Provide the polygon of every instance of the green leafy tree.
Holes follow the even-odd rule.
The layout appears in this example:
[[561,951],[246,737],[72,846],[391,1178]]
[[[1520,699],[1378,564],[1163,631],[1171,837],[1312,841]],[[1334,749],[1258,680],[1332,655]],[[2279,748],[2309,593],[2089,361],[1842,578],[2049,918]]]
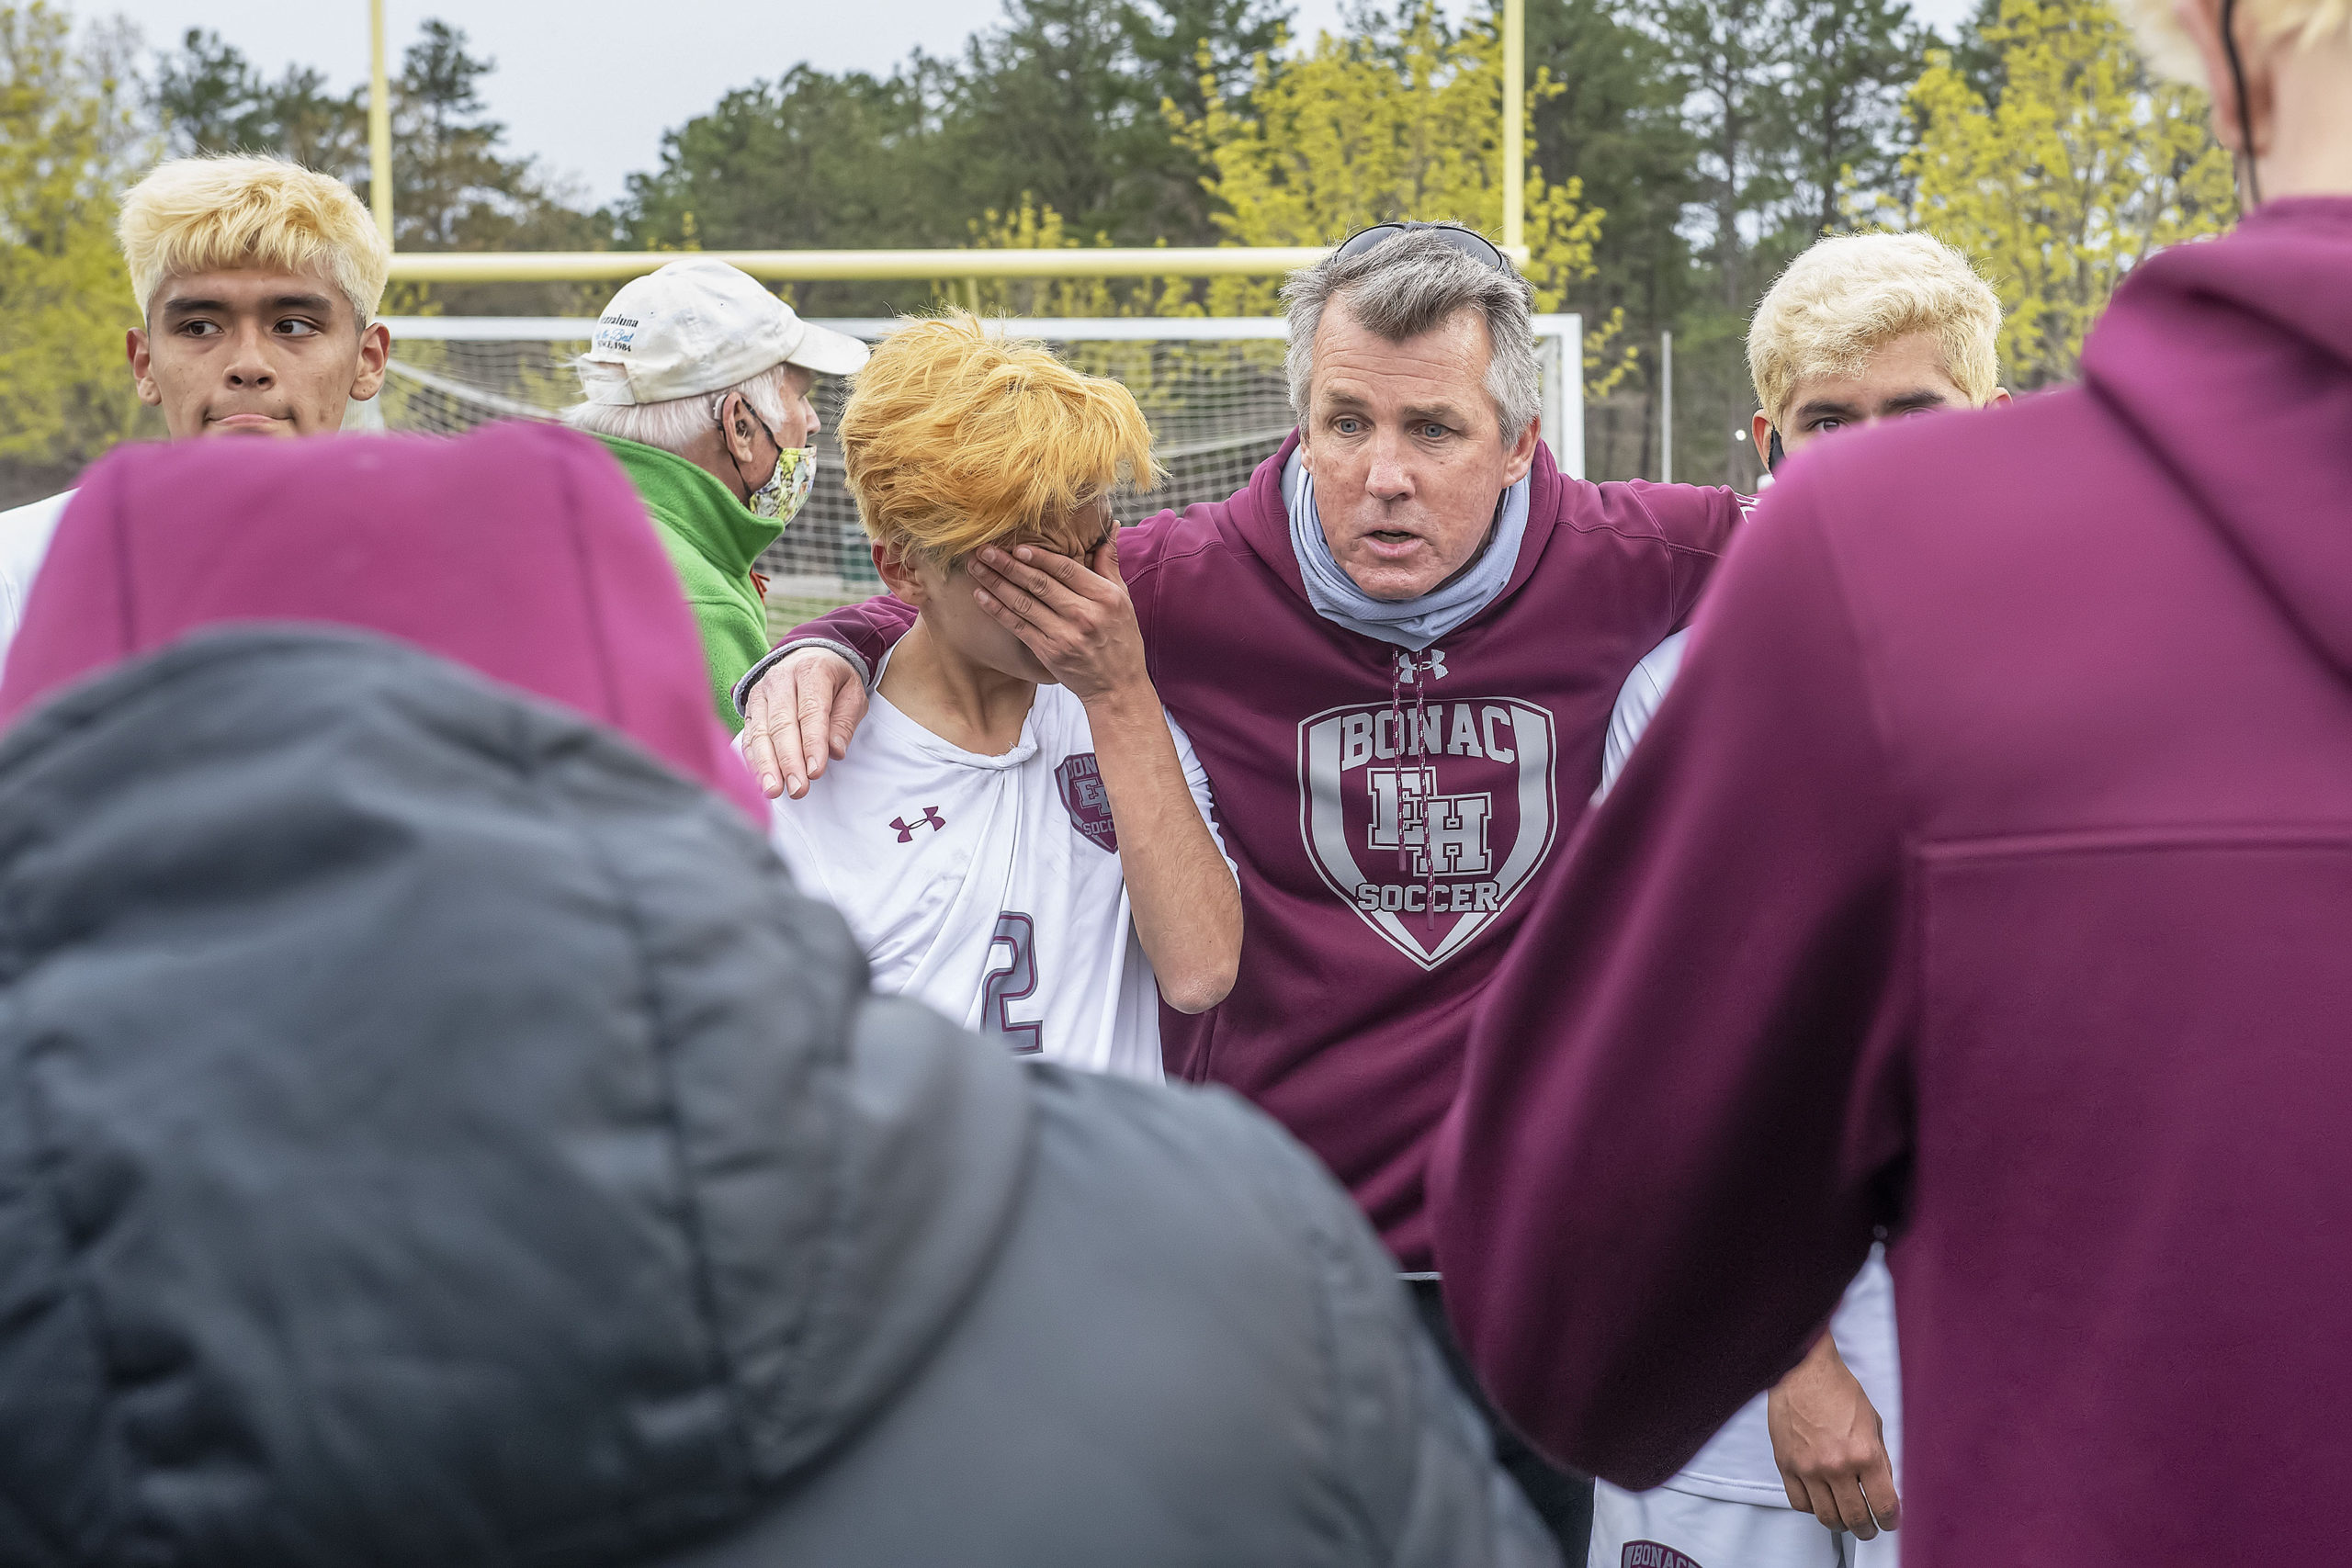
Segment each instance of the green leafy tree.
[[1260,59],[1276,56],[1283,45],[1292,16],[1291,6],[1264,0],[1151,0],[1125,6],[1122,19],[1141,72],[1145,100],[1153,107],[1172,106],[1178,113],[1195,118],[1205,110],[1209,96],[1233,96],[1248,89]]
[[1999,25],[2002,0],[1978,0],[1974,11],[1955,28],[1953,39],[1949,49],[1949,62],[1988,106],[1998,107],[2004,83],[2001,63],[2002,49],[1986,37],[1987,30]]
[[134,115],[136,86],[123,37],[96,30],[76,40],[64,9],[41,0],[21,5],[0,0],[0,319],[8,324],[0,334],[0,492],[16,501],[59,488],[107,446],[146,425],[123,361],[124,331],[139,319],[112,232],[118,190],[150,151]]
[[[664,138],[660,168],[631,179],[623,218],[628,243],[655,246],[844,248],[1023,243],[1208,243],[1217,239],[1197,156],[1170,134],[1162,104],[1199,104],[1203,85],[1247,81],[1253,60],[1278,41],[1284,10],[1266,0],[1144,0],[1099,6],[1072,0],[1012,0],[1000,20],[951,58],[917,52],[889,75],[825,73],[805,66],[737,92]],[[929,297],[923,286],[821,282],[795,289],[803,309],[854,314],[910,307]],[[1120,288],[1112,307],[1133,308],[1135,289]],[[957,299],[970,296],[963,280],[943,280]]]
[[1001,205],[1025,194],[1085,229],[1130,233],[1157,194],[1150,178],[1155,165],[1167,166],[1169,139],[1133,54],[1130,11],[1093,0],[1006,0],[1006,23],[969,39],[944,128],[956,144],[956,162],[972,187]]
[[[1278,71],[1261,65],[1244,101],[1210,94],[1199,118],[1177,118],[1178,132],[1211,170],[1207,188],[1220,206],[1216,221],[1230,242],[1251,245],[1327,244],[1368,223],[1395,219],[1452,219],[1496,235],[1502,220],[1500,38],[1490,17],[1456,33],[1427,0],[1390,17],[1363,16],[1370,30],[1342,38],[1322,34],[1309,52]],[[1559,309],[1571,287],[1589,276],[1602,213],[1585,205],[1576,179],[1554,184],[1539,166],[1529,169],[1525,185],[1525,241],[1532,255],[1526,269],[1542,311]],[[1249,313],[1273,308],[1273,282],[1225,278],[1210,288],[1214,313]],[[1544,77],[1529,93],[1533,102],[1559,90]]]
[[1909,95],[1921,140],[1905,164],[1917,185],[1910,220],[1964,250],[1988,269],[2006,311],[2000,354],[2012,385],[2031,388],[2075,376],[2082,340],[2125,275],[2154,250],[2226,227],[2234,201],[2229,156],[2210,136],[2204,95],[2150,77],[2118,18],[2098,0],[2002,0],[1996,19],[1981,29],[1985,42],[1999,51],[2000,102],[1990,106],[1951,55],[1938,52]]
[[1291,16],[1289,5],[1262,0],[1153,0],[1125,6],[1122,14],[1141,77],[1138,94],[1149,156],[1142,161],[1139,194],[1150,203],[1147,221],[1128,223],[1127,235],[1136,243],[1214,244],[1218,235],[1203,182],[1208,172],[1193,152],[1167,133],[1167,115],[1199,118],[1212,94],[1229,96],[1246,90],[1260,62],[1278,62]]
[[1003,20],[968,41],[943,98],[942,141],[961,189],[989,208],[1010,212],[1024,201],[1058,212],[1079,232],[1108,234],[1115,243],[1209,243],[1215,231],[1199,186],[1204,170],[1192,152],[1170,136],[1163,104],[1189,112],[1203,107],[1207,85],[1239,83],[1277,45],[1287,9],[1250,0],[1004,0]]
[[[967,243],[967,222],[980,210],[955,189],[938,127],[943,63],[919,57],[887,78],[852,72],[837,76],[802,65],[776,79],[730,92],[712,109],[663,136],[659,169],[631,177],[623,208],[626,242],[637,248],[810,249],[932,247]],[[825,281],[798,287],[795,302],[820,315],[882,313],[920,304],[927,295],[922,286]]]

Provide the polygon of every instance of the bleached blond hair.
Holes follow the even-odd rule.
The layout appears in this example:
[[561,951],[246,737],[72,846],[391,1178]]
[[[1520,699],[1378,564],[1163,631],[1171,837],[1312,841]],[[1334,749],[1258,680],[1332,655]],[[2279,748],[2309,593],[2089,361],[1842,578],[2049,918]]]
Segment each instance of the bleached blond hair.
[[166,276],[266,265],[300,272],[321,265],[352,303],[361,327],[374,319],[386,284],[390,255],[368,209],[343,182],[281,159],[243,154],[184,158],[162,163],[124,194],[117,231],[142,318]]
[[838,425],[845,471],[865,530],[876,541],[911,549],[944,566],[1035,525],[1046,515],[1087,507],[1122,481],[1149,485],[1159,479],[1147,423],[1130,393],[1120,382],[1075,371],[1038,343],[1002,337],[966,311],[909,321],[880,343],[856,378]]
[[1775,426],[1781,423],[1795,386],[1816,378],[1858,376],[1873,353],[1898,337],[1924,331],[1936,334],[1949,376],[1974,405],[1987,403],[1998,387],[1997,339],[2002,319],[1998,298],[1962,253],[1928,234],[1908,232],[1834,236],[1816,242],[1790,265],[1761,301],[1750,325],[1747,348],[1758,406]]
[[[2352,37],[2352,0],[2240,0],[2238,10],[2247,20],[2253,40],[2266,44],[2286,37],[2297,49],[2307,49],[2333,38]],[[2158,73],[2210,90],[2201,58],[2174,10],[2173,0],[2116,0],[2116,8],[2132,30],[2144,58]]]

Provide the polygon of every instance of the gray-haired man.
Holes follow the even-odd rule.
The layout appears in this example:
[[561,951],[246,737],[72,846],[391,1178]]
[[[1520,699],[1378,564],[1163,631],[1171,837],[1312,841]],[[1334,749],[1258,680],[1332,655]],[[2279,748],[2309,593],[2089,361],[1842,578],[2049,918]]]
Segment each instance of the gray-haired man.
[[[1162,1012],[1170,1074],[1232,1086],[1284,1122],[1347,1183],[1436,1314],[1422,1181],[1425,1154],[1452,1100],[1473,1004],[1599,779],[1602,739],[1616,693],[1637,660],[1686,619],[1741,510],[1729,490],[1585,482],[1558,474],[1539,438],[1529,289],[1492,244],[1453,225],[1387,224],[1364,231],[1289,281],[1291,392],[1300,428],[1230,501],[1156,515],[1125,530],[1119,553],[1161,700],[1196,741],[1240,875],[1247,936],[1238,980],[1224,1006],[1197,1019]],[[797,795],[851,741],[875,664],[912,615],[887,598],[841,611],[800,630],[745,680],[748,755],[771,793]],[[1063,588],[1061,561],[988,550],[971,567],[983,607],[1037,649],[1048,636],[1023,615],[1041,600],[1073,640],[1091,635],[1085,601]],[[1589,1497],[1526,1455],[1520,1473],[1580,1562]],[[907,802],[876,802],[879,825]]]

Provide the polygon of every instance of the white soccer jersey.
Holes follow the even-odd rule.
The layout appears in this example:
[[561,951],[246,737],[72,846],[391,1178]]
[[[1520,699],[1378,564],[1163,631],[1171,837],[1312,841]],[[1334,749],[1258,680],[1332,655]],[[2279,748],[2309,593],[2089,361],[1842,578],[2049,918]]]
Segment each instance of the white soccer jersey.
[[75,492],[69,491],[37,502],[0,512],[0,664],[5,664],[6,655],[22,618],[30,589],[62,513]]
[[[1018,1053],[1152,1081],[1162,1079],[1156,982],[1134,930],[1111,815],[1082,704],[1059,685],[1040,685],[1015,749],[995,758],[965,751],[922,728],[877,693],[846,757],[831,763],[802,799],[775,802],[771,840],[800,886],[842,911],[868,956],[877,988],[913,997]],[[1176,750],[1195,802],[1216,835],[1207,780],[1186,735],[1170,720]]]

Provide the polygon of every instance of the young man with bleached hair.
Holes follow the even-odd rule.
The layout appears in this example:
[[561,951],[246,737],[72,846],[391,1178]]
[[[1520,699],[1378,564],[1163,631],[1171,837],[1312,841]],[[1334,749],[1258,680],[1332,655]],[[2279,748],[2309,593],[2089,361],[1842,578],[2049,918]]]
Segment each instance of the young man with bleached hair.
[[[1901,1406],[1893,1288],[1881,1249],[1874,1248],[1828,1326],[1793,1371],[1747,1404],[1663,1487],[1637,1493],[1598,1482],[1590,1564],[1620,1568],[1643,1541],[1662,1545],[1707,1568],[1727,1563],[1769,1568],[1891,1568],[1898,1554]],[[1944,409],[2007,401],[1997,381],[1998,299],[1963,254],[1928,235],[1881,233],[1825,238],[1793,262],[1762,300],[1751,324],[1747,346],[1758,407],[1751,428],[1758,455],[1772,467],[1830,434]],[[1671,683],[1690,632],[1670,637],[1629,676],[1610,723],[1600,795],[1608,793]]]
[[[238,155],[177,159],[159,164],[124,196],[117,230],[143,324],[127,331],[127,356],[141,400],[162,411],[169,435],[310,435],[338,431],[349,402],[377,396],[390,354],[390,332],[376,317],[389,270],[389,251],[367,209],[342,182],[275,157]],[[73,491],[0,513],[0,660],[4,660],[54,527]]]
[[768,649],[763,588],[753,563],[797,514],[813,485],[819,418],[810,396],[818,374],[850,375],[865,362],[867,348],[856,339],[808,322],[748,274],[713,257],[687,257],[624,285],[600,316],[590,350],[576,362],[583,400],[564,412],[566,423],[595,435],[623,466],[657,527],[701,632],[717,711],[732,730],[741,724],[729,695],[735,683]]
[[[1238,965],[1242,913],[1235,874],[1214,833],[1207,780],[1187,738],[1165,714],[1146,667],[1143,641],[1119,569],[1112,487],[1155,477],[1148,429],[1130,393],[1115,381],[1078,374],[1038,344],[1006,341],[963,313],[906,324],[873,354],[841,419],[846,473],[883,581],[917,618],[883,658],[862,741],[800,799],[775,802],[773,841],[802,886],[840,908],[871,959],[877,987],[915,997],[1014,1052],[1153,1081],[1163,1077],[1158,1003],[1198,1014],[1225,998]],[[1073,605],[1046,603],[1021,629],[999,625],[972,590],[971,559],[986,547],[1024,562],[1061,562]],[[1114,634],[1069,650],[1058,637],[1076,601],[1109,617]]]

